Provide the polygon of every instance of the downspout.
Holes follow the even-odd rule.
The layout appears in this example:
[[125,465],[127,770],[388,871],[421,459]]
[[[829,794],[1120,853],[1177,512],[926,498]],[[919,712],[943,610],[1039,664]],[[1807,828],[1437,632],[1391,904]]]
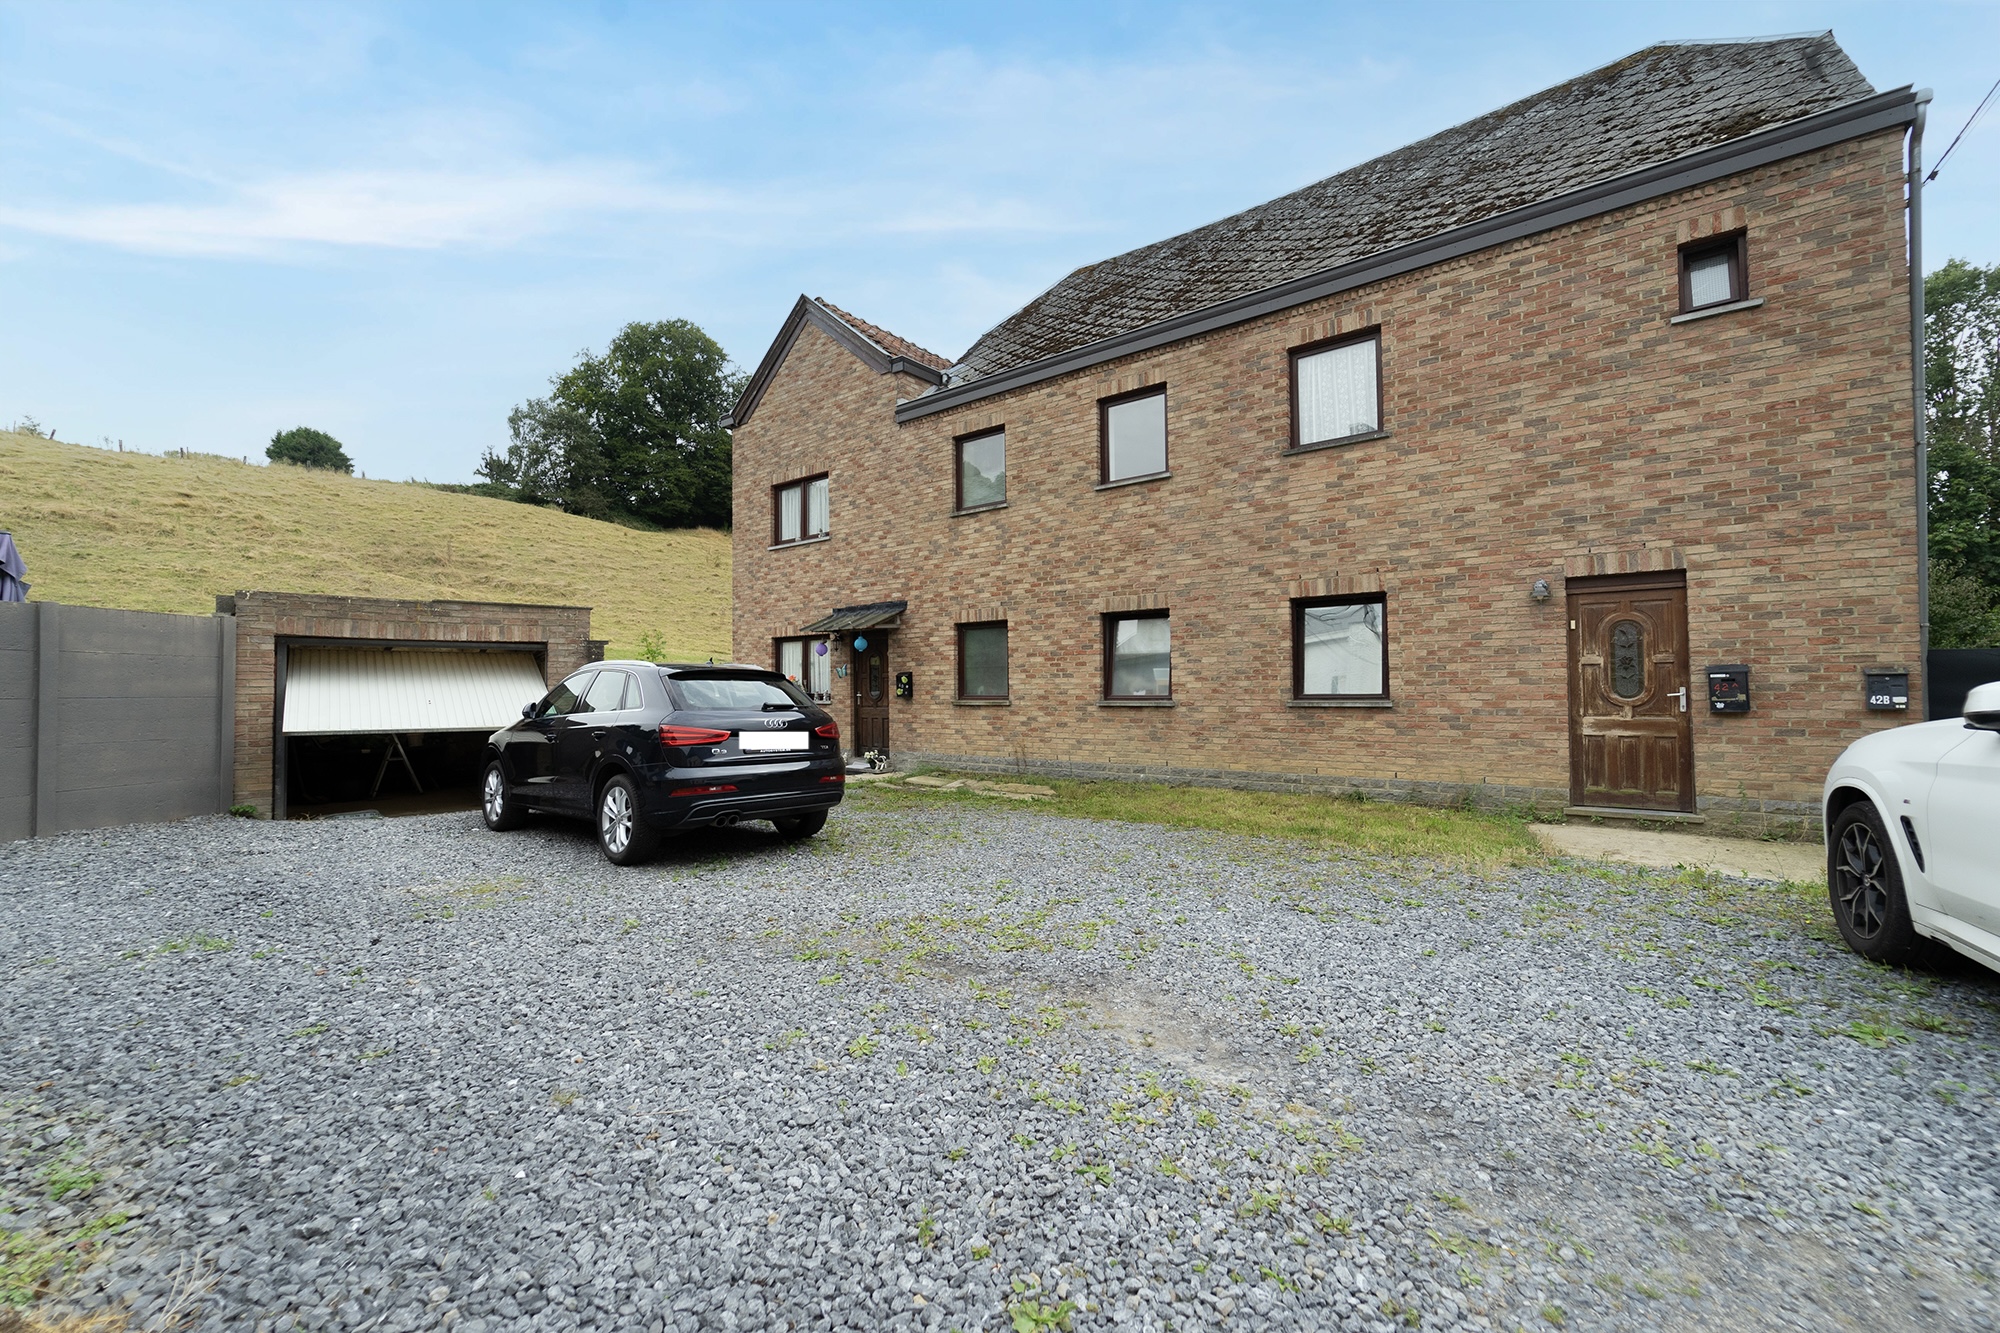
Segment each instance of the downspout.
[[1922,141],[1931,90],[1925,89],[1916,93],[1915,118],[1910,131],[1908,189],[1908,230],[1914,443],[1915,448],[1919,657],[1917,667],[1922,683],[1925,719],[1931,718],[1931,690],[1928,675],[1928,656],[1930,641],[1930,565],[1928,553],[1929,465],[1927,443],[1925,345],[1925,301],[1922,259]]

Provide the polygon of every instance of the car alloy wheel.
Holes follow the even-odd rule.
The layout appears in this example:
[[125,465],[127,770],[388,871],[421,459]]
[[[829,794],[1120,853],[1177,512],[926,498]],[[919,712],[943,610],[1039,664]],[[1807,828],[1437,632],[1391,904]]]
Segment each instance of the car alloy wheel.
[[1889,896],[1884,874],[1885,853],[1869,824],[1857,822],[1849,826],[1840,837],[1838,862],[1839,900],[1848,924],[1856,935],[1871,939],[1880,934],[1887,921],[1889,906]]
[[481,785],[481,809],[487,828],[496,831],[508,831],[522,827],[526,818],[525,813],[513,797],[507,792],[506,776],[500,762],[496,759],[488,763]]
[[1828,893],[1835,923],[1848,946],[1873,961],[1898,964],[1912,962],[1923,949],[1911,919],[1900,867],[1883,822],[1871,802],[1859,801],[1844,810],[1833,823],[1828,860]]
[[639,789],[630,775],[618,774],[605,783],[597,800],[597,825],[600,847],[607,859],[621,866],[635,865],[649,859],[657,849],[660,835],[640,810]]
[[607,853],[615,859],[625,854],[631,845],[635,815],[629,793],[623,784],[611,784],[605,790],[600,804],[599,821],[600,836]]

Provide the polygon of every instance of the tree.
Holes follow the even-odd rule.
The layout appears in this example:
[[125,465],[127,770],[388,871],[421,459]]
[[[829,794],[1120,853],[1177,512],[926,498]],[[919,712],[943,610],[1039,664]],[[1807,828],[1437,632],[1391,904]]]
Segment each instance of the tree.
[[1982,269],[1955,258],[1925,279],[1926,406],[1929,441],[1929,509],[1932,576],[1932,645],[1940,648],[2000,645],[2000,559],[2000,265]]
[[743,385],[722,348],[692,322],[677,320],[629,323],[614,337],[602,357],[583,352],[574,368],[553,380],[551,395],[516,407],[509,417],[512,442],[504,453],[487,452],[477,471],[491,482],[511,489],[518,500],[559,506],[566,511],[663,527],[726,526],[731,522],[730,439],[721,424]]
[[338,440],[322,431],[302,426],[274,434],[266,452],[270,461],[290,463],[351,474],[354,466]]

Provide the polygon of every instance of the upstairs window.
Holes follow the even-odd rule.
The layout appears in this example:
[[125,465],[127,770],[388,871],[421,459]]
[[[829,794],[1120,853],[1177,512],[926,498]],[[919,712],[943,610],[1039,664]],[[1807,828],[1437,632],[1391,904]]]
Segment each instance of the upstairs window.
[[1380,429],[1380,332],[1370,332],[1295,348],[1290,353],[1293,406],[1292,448],[1307,448],[1373,433]]
[[1105,484],[1166,473],[1167,463],[1166,389],[1163,385],[1100,401],[1101,449],[1101,479]]
[[961,512],[997,506],[1006,502],[1006,432],[1002,429],[962,437],[956,441],[957,481],[956,509]]
[[1008,625],[1002,621],[959,625],[959,698],[968,700],[1009,698],[1008,650]]
[[791,544],[828,535],[830,500],[828,476],[824,475],[774,487],[774,544]]
[[1294,692],[1298,699],[1387,698],[1386,598],[1381,593],[1356,597],[1301,600],[1293,602]]
[[1692,243],[1680,248],[1680,309],[1684,313],[1713,306],[1748,300],[1746,235],[1740,232],[1731,236]]
[[1104,617],[1104,697],[1109,700],[1171,699],[1171,640],[1168,614],[1165,610],[1139,613],[1108,615]]

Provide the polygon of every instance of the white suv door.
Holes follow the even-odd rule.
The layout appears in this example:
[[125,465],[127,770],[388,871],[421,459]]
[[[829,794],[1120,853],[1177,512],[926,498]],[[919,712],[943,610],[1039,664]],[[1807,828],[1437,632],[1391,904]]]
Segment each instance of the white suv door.
[[1937,889],[1945,912],[1992,935],[2000,933],[2000,830],[2000,732],[1968,729],[1965,740],[1941,757],[1928,804],[1928,877]]

